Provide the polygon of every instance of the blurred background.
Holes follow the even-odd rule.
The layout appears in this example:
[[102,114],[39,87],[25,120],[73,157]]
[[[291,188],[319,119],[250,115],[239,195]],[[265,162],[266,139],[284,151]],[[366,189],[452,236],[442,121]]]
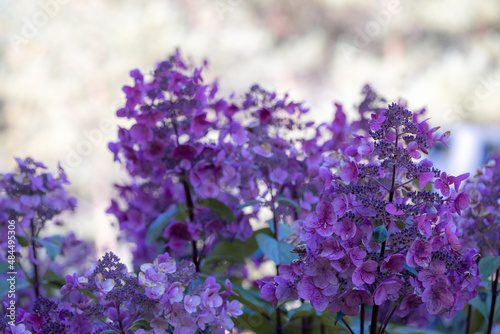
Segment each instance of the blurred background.
[[436,152],[437,166],[455,175],[468,171],[473,172],[486,158],[487,153],[500,147],[500,0],[473,1],[425,0],[410,2],[397,1],[259,0],[155,0],[143,1],[89,0],[49,0],[25,1],[1,0],[0,5],[0,171],[9,171],[15,167],[14,157],[30,157],[43,162],[54,172],[59,160],[72,181],[71,192],[80,201],[76,214],[67,217],[68,224],[80,237],[96,241],[99,253],[110,249],[127,258],[127,248],[117,248],[113,218],[104,213],[114,195],[113,184],[125,178],[125,174],[107,149],[107,142],[115,139],[119,122],[114,113],[125,100],[120,87],[131,82],[128,72],[135,67],[146,73],[178,47],[184,55],[198,62],[207,59],[210,65],[205,77],[207,83],[219,78],[221,94],[242,94],[255,82],[268,89],[290,94],[295,101],[304,101],[311,110],[311,117],[318,122],[332,120],[334,102],[342,103],[354,120],[354,105],[360,102],[360,91],[366,82],[390,102],[402,98],[408,101],[409,110],[427,107],[431,125],[452,131],[449,148]]

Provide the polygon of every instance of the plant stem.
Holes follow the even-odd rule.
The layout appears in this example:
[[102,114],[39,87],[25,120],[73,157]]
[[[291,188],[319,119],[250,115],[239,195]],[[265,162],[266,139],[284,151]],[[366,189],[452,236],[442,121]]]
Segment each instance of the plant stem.
[[[272,203],[273,223],[275,231],[275,238],[279,243],[278,231],[279,233],[279,227],[275,210],[275,204],[274,197]],[[276,308],[277,320],[277,324],[276,330],[277,334],[282,334],[281,312],[281,311],[280,307]],[[276,267],[276,272],[278,276],[279,271],[278,270],[279,266],[277,264]]]
[[311,318],[309,317],[303,317],[302,320],[302,334],[311,334],[310,324]]
[[394,306],[394,307],[389,315],[385,321],[379,332],[379,334],[383,334],[390,320],[398,307],[398,306],[397,302]]
[[[187,175],[186,171],[184,174],[183,181],[182,181],[185,193],[186,198],[186,202],[188,209],[189,217],[191,222],[194,222],[194,206],[192,198],[191,193],[187,180]],[[193,255],[192,253],[192,260],[195,266],[196,270],[196,272],[200,272],[200,259],[198,259],[198,252],[195,239],[191,241]]]
[[350,333],[355,334],[355,333],[346,321],[342,318],[343,319],[341,319],[345,326],[347,327],[350,332]]
[[470,327],[472,312],[472,306],[469,304],[467,315],[466,326],[466,334],[469,334],[470,332]]
[[496,270],[495,275],[494,281],[492,283],[492,287],[491,289],[492,295],[488,325],[487,334],[491,334],[493,325],[495,309],[496,300],[498,292],[497,290],[499,277],[500,275],[500,268]]
[[363,303],[361,304],[360,321],[360,334],[364,334],[364,328],[365,310],[365,304]]
[[31,248],[32,246],[33,257],[35,261],[33,264],[34,276],[34,289],[36,298],[40,297],[40,282],[38,274],[38,267],[36,263],[37,261],[36,249],[34,237],[36,237],[34,222],[34,218],[30,220],[31,236]]
[[116,308],[119,324],[119,330],[121,334],[125,334],[125,330],[124,329],[122,320],[120,312],[120,308],[121,306],[119,302],[116,302]]
[[[371,321],[370,334],[377,334],[378,317],[379,309],[379,305],[374,305],[372,309],[372,316]],[[396,173],[396,166],[394,163],[393,167],[392,178],[391,186],[389,194],[389,203],[392,203],[394,198],[395,189],[396,189],[395,185]],[[381,243],[380,259],[383,259],[385,251],[386,245],[386,240]],[[396,147],[397,145],[397,136],[396,137]],[[396,129],[396,133],[397,135],[397,130]],[[380,266],[377,270],[379,270]]]

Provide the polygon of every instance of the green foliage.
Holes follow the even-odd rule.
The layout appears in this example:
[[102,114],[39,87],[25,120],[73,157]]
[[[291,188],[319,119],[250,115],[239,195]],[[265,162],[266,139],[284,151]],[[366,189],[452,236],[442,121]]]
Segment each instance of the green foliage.
[[214,198],[208,198],[203,200],[198,204],[200,207],[204,207],[209,209],[216,213],[223,219],[228,220],[232,222],[236,221],[233,211],[225,204],[218,200]]
[[374,241],[378,243],[382,243],[386,240],[388,236],[388,232],[386,227],[382,225],[376,227],[373,232],[373,237]]
[[282,264],[289,265],[293,260],[298,258],[297,254],[291,253],[295,246],[291,244],[282,241],[278,241],[272,237],[266,234],[260,233],[256,235],[256,240],[260,250],[271,260],[276,264]]
[[485,256],[480,259],[479,264],[479,271],[482,276],[482,280],[483,282],[488,281],[490,276],[500,267],[500,256],[495,257],[491,256]]
[[42,238],[33,237],[33,241],[34,240],[40,243],[46,250],[52,261],[56,258],[55,257],[61,253],[61,249],[62,239],[60,236],[56,235],[57,236],[52,236],[47,239],[49,240],[40,239]]
[[177,207],[163,213],[154,220],[148,228],[147,233],[146,241],[148,246],[151,246],[161,233],[161,232],[166,226],[169,221],[174,218],[181,221],[185,219],[185,215],[186,213],[185,209]]

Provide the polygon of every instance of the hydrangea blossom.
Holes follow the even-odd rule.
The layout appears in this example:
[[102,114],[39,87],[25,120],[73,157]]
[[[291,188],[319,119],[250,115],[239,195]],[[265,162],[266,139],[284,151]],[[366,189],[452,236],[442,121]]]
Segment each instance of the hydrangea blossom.
[[[78,278],[76,274],[66,276],[66,283],[60,291],[66,296],[65,302],[59,303],[44,297],[38,297],[32,312],[25,312],[17,317],[16,324],[9,333],[47,333],[51,332],[81,334],[108,329],[114,330],[118,333],[130,333],[131,327],[144,326],[137,332],[150,333],[163,330],[173,333],[195,333],[199,330],[209,330],[214,333],[232,329],[234,324],[232,319],[242,314],[241,306],[238,301],[228,299],[234,295],[231,282],[226,279],[224,292],[213,276],[201,282],[192,265],[183,262],[178,264],[166,253],[158,256],[153,263],[144,263],[138,277],[132,273],[128,273],[127,269],[113,253],[108,253],[98,262],[96,267]],[[147,319],[148,327],[140,319]]]
[[[429,313],[454,317],[454,310],[462,308],[465,301],[473,299],[478,281],[467,278],[479,276],[476,261],[478,253],[470,249],[463,249],[455,233],[456,228],[451,218],[467,206],[467,194],[461,192],[460,183],[469,175],[451,176],[435,168],[429,160],[417,160],[439,140],[444,142],[446,138],[435,133],[436,129],[430,129],[426,121],[418,121],[418,116],[397,104],[391,104],[387,108],[374,110],[369,131],[356,134],[349,145],[324,157],[324,173],[326,182],[315,210],[306,217],[300,239],[304,246],[299,258],[289,266],[281,265],[279,271],[295,273],[291,275],[279,275],[261,287],[262,297],[275,303],[280,300],[272,287],[285,279],[299,297],[309,301],[320,312],[327,307],[331,313],[341,312],[357,316],[360,304],[374,305],[374,320],[379,306],[385,303],[398,303],[400,316],[408,315],[411,310],[420,311],[419,305],[423,303]],[[327,286],[315,279],[315,275],[309,268],[320,266],[332,276]],[[431,181],[439,193],[421,189]],[[410,294],[414,299],[401,303]]]
[[[19,300],[18,307],[32,307],[35,297],[52,293],[48,286],[44,286],[44,277],[48,273],[54,277],[85,263],[85,258],[81,254],[91,254],[90,247],[85,243],[79,240],[71,233],[67,236],[47,236],[44,228],[50,223],[57,225],[64,225],[57,215],[64,211],[73,211],[76,206],[76,200],[67,193],[65,188],[69,182],[63,169],[59,164],[57,175],[48,172],[44,164],[29,158],[24,159],[16,158],[17,168],[16,172],[0,174],[0,234],[6,236],[0,242],[2,259],[12,258],[15,253],[18,284],[24,283],[29,279],[32,283],[30,289],[23,289],[18,292]],[[7,235],[16,237],[16,242],[9,241]],[[15,230],[9,229],[9,222],[13,222]],[[54,252],[47,255],[47,246]],[[2,279],[6,279],[5,273],[1,273]],[[58,261],[52,261],[58,255]]]

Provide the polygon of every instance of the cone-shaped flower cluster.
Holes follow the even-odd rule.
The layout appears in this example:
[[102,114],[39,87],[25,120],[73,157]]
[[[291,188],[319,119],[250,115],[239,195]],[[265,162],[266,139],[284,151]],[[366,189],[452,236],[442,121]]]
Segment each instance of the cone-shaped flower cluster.
[[[350,144],[343,147],[340,154],[336,153],[325,158],[321,171],[321,178],[324,182],[321,200],[303,222],[300,237],[302,243],[300,259],[279,267],[279,275],[271,281],[261,282],[261,295],[264,299],[277,301],[289,298],[301,298],[309,301],[317,311],[328,309],[332,313],[340,312],[353,316],[358,314],[360,304],[381,305],[386,302],[394,302],[398,304],[397,314],[402,317],[425,307],[430,314],[444,314],[451,317],[477,294],[475,289],[479,282],[477,264],[477,251],[463,248],[456,235],[456,227],[452,221],[453,214],[459,214],[468,207],[469,197],[459,186],[469,175],[451,176],[434,168],[432,162],[426,159],[418,160],[438,141],[445,143],[449,133],[437,136],[436,128],[430,129],[426,121],[417,121],[419,116],[396,104],[391,104],[387,109],[375,110],[369,122],[370,130],[368,134],[355,134]],[[428,190],[433,182],[436,191]]]

